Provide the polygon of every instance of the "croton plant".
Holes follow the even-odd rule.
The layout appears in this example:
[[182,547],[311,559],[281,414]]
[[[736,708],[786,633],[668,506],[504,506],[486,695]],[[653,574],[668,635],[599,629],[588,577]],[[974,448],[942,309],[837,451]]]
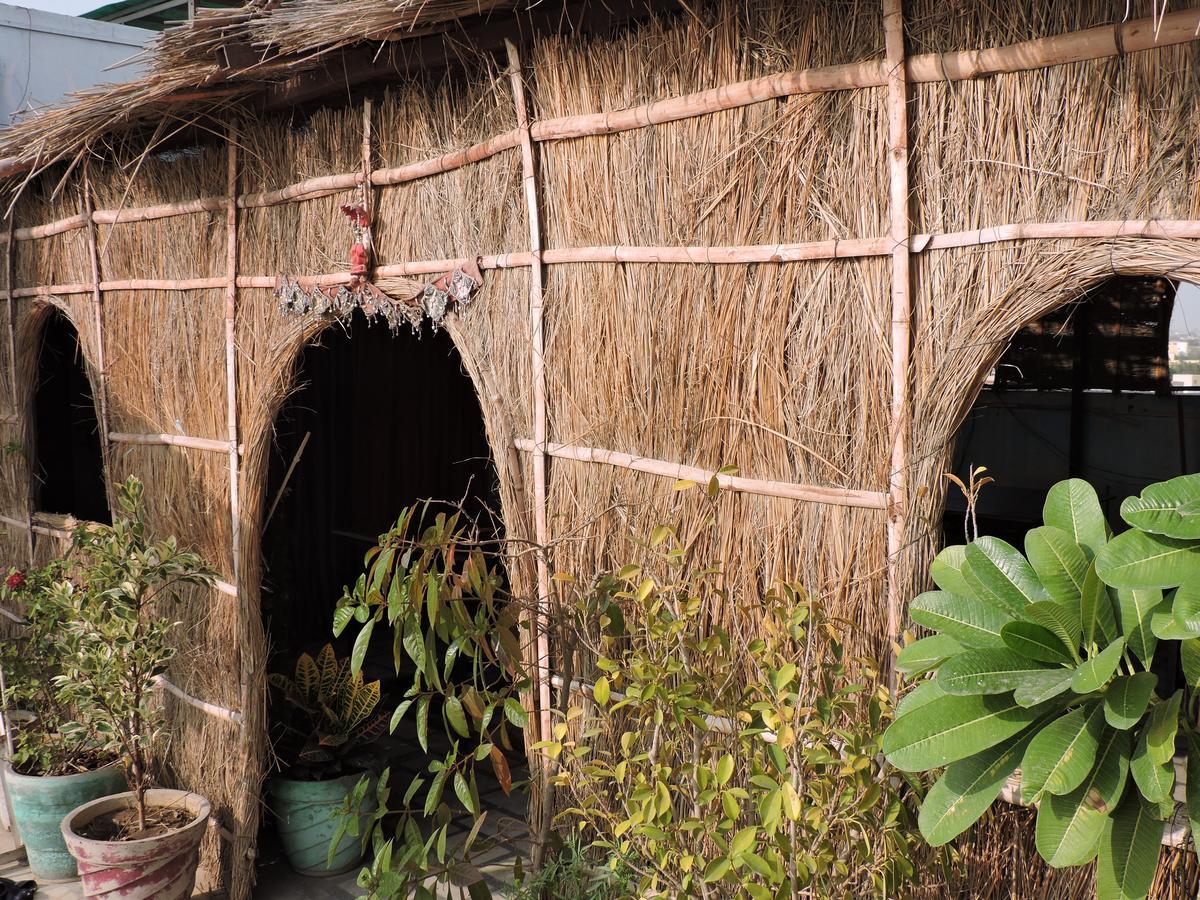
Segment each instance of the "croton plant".
[[929,572],[939,589],[918,596],[909,607],[913,622],[935,633],[904,646],[896,668],[919,683],[903,698],[882,743],[886,757],[899,770],[911,772],[945,769],[924,798],[919,819],[920,832],[933,845],[945,844],[977,821],[1000,795],[1007,781],[1019,770],[1021,801],[1037,805],[1036,844],[1040,855],[1054,868],[1097,862],[1096,891],[1099,898],[1145,898],[1154,878],[1166,821],[1176,813],[1176,758],[1186,767],[1186,810],[1195,835],[1200,821],[1200,473],[1155,484],[1121,504],[1121,515],[1129,529],[1114,537],[1092,486],[1076,478],[1058,483],[1045,498],[1044,524],[1027,532],[1023,552],[989,535],[941,551]]

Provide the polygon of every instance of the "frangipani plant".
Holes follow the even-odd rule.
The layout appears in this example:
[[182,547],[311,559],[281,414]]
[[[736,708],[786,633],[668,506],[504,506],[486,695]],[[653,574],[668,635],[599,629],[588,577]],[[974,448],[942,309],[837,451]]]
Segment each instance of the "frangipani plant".
[[[1194,834],[1200,819],[1200,474],[1152,485],[1122,505],[1121,515],[1131,529],[1113,538],[1092,486],[1075,478],[1053,486],[1044,505],[1044,524],[1026,534],[1024,555],[1002,540],[987,536],[943,550],[930,567],[938,590],[919,595],[909,607],[912,620],[936,633],[907,645],[897,658],[897,669],[913,678],[931,674],[903,698],[883,739],[884,754],[897,769],[913,772],[946,768],[923,802],[918,825],[929,844],[944,845],[976,822],[999,796],[1006,781],[1019,769],[1022,800],[1037,805],[1036,845],[1050,866],[1063,867],[1098,861],[1096,888],[1098,898],[1139,898],[1147,895],[1156,870],[1165,820],[1175,812],[1175,756],[1187,755],[1187,805]],[[1178,660],[1181,682],[1173,681]]]

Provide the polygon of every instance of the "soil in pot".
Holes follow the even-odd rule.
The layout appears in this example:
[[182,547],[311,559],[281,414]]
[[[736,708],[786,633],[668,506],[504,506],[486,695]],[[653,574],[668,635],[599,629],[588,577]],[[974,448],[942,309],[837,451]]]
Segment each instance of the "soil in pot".
[[103,813],[81,827],[78,831],[82,837],[99,841],[122,841],[137,840],[159,836],[181,829],[192,821],[193,816],[184,810],[164,807],[147,807],[145,827],[140,827],[135,809],[124,809]]

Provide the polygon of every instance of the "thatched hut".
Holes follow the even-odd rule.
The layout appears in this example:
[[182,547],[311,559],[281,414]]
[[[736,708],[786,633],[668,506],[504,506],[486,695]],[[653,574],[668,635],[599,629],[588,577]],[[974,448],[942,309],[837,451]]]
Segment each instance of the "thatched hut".
[[[182,535],[220,568],[224,582],[183,610],[189,642],[163,684],[176,734],[170,764],[178,781],[213,798],[223,834],[213,842],[233,897],[248,897],[266,757],[263,527],[272,506],[276,419],[295,386],[299,357],[335,319],[303,308],[365,303],[399,317],[447,302],[443,274],[480,271],[441,320],[478,397],[439,403],[447,429],[462,416],[483,417],[507,537],[551,548],[514,558],[512,583],[551,602],[550,571],[589,572],[626,557],[630,526],[700,513],[673,483],[729,464],[718,545],[736,588],[796,578],[854,624],[860,647],[885,658],[940,538],[946,469],[955,432],[1011,336],[1115,274],[1200,279],[1200,10],[1111,2],[885,2],[503,3],[484,0],[256,0],[240,10],[207,12],[163,36],[144,79],[80,95],[71,106],[32,117],[0,136],[0,174],[6,179],[5,336],[0,342],[0,442],[17,449],[2,458],[0,559],[18,563],[56,551],[64,528],[39,502],[35,412],[39,335],[58,311],[75,333],[89,380],[106,483],[135,472],[146,482],[155,527]],[[1014,814],[979,831],[968,895],[1069,896],[1078,886],[1033,864],[1027,822]],[[440,392],[430,367],[369,373],[337,394],[381,403]],[[351,273],[352,224],[340,207],[368,209],[372,252],[364,274]],[[404,467],[446,447],[414,429],[402,461],[347,455],[341,464]],[[304,519],[283,520],[289,540],[316,553],[333,539]],[[371,492],[371,480],[348,480],[339,492]]]

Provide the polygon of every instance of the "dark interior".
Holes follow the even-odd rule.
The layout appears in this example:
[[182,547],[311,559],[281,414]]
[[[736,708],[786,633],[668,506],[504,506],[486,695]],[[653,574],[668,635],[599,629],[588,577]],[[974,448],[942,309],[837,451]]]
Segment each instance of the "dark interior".
[[111,523],[111,516],[106,495],[102,452],[96,410],[76,331],[67,318],[56,310],[51,314],[42,331],[37,367],[37,379],[34,400],[34,505],[38,511],[72,515],[81,520]]
[[[1026,530],[1041,524],[1043,499],[1053,483],[1074,476],[1094,484],[1113,529],[1124,530],[1119,514],[1120,502],[1150,484],[1195,470],[1200,459],[1200,392],[1173,383],[1168,349],[1177,285],[1163,277],[1116,277],[1099,285],[1080,300],[1023,327],[1010,343],[995,370],[992,383],[984,387],[959,432],[952,470],[965,481],[969,465],[986,466],[997,482],[984,488],[978,507],[979,533],[996,535],[1021,548]],[[949,488],[944,534],[947,543],[961,543],[964,537],[964,499],[957,488]]]
[[[264,532],[264,608],[275,666],[286,668],[300,651],[314,651],[332,638],[332,612],[343,591],[363,570],[363,555],[394,522],[403,507],[430,498],[441,510],[458,503],[480,524],[481,537],[494,538],[498,524],[497,483],[478,398],[450,337],[427,328],[417,336],[405,328],[395,335],[356,312],[349,323],[336,323],[304,351],[299,362],[297,388],[278,415],[266,497],[267,509],[283,487],[280,501]],[[303,450],[285,487],[284,477],[303,444]]]

